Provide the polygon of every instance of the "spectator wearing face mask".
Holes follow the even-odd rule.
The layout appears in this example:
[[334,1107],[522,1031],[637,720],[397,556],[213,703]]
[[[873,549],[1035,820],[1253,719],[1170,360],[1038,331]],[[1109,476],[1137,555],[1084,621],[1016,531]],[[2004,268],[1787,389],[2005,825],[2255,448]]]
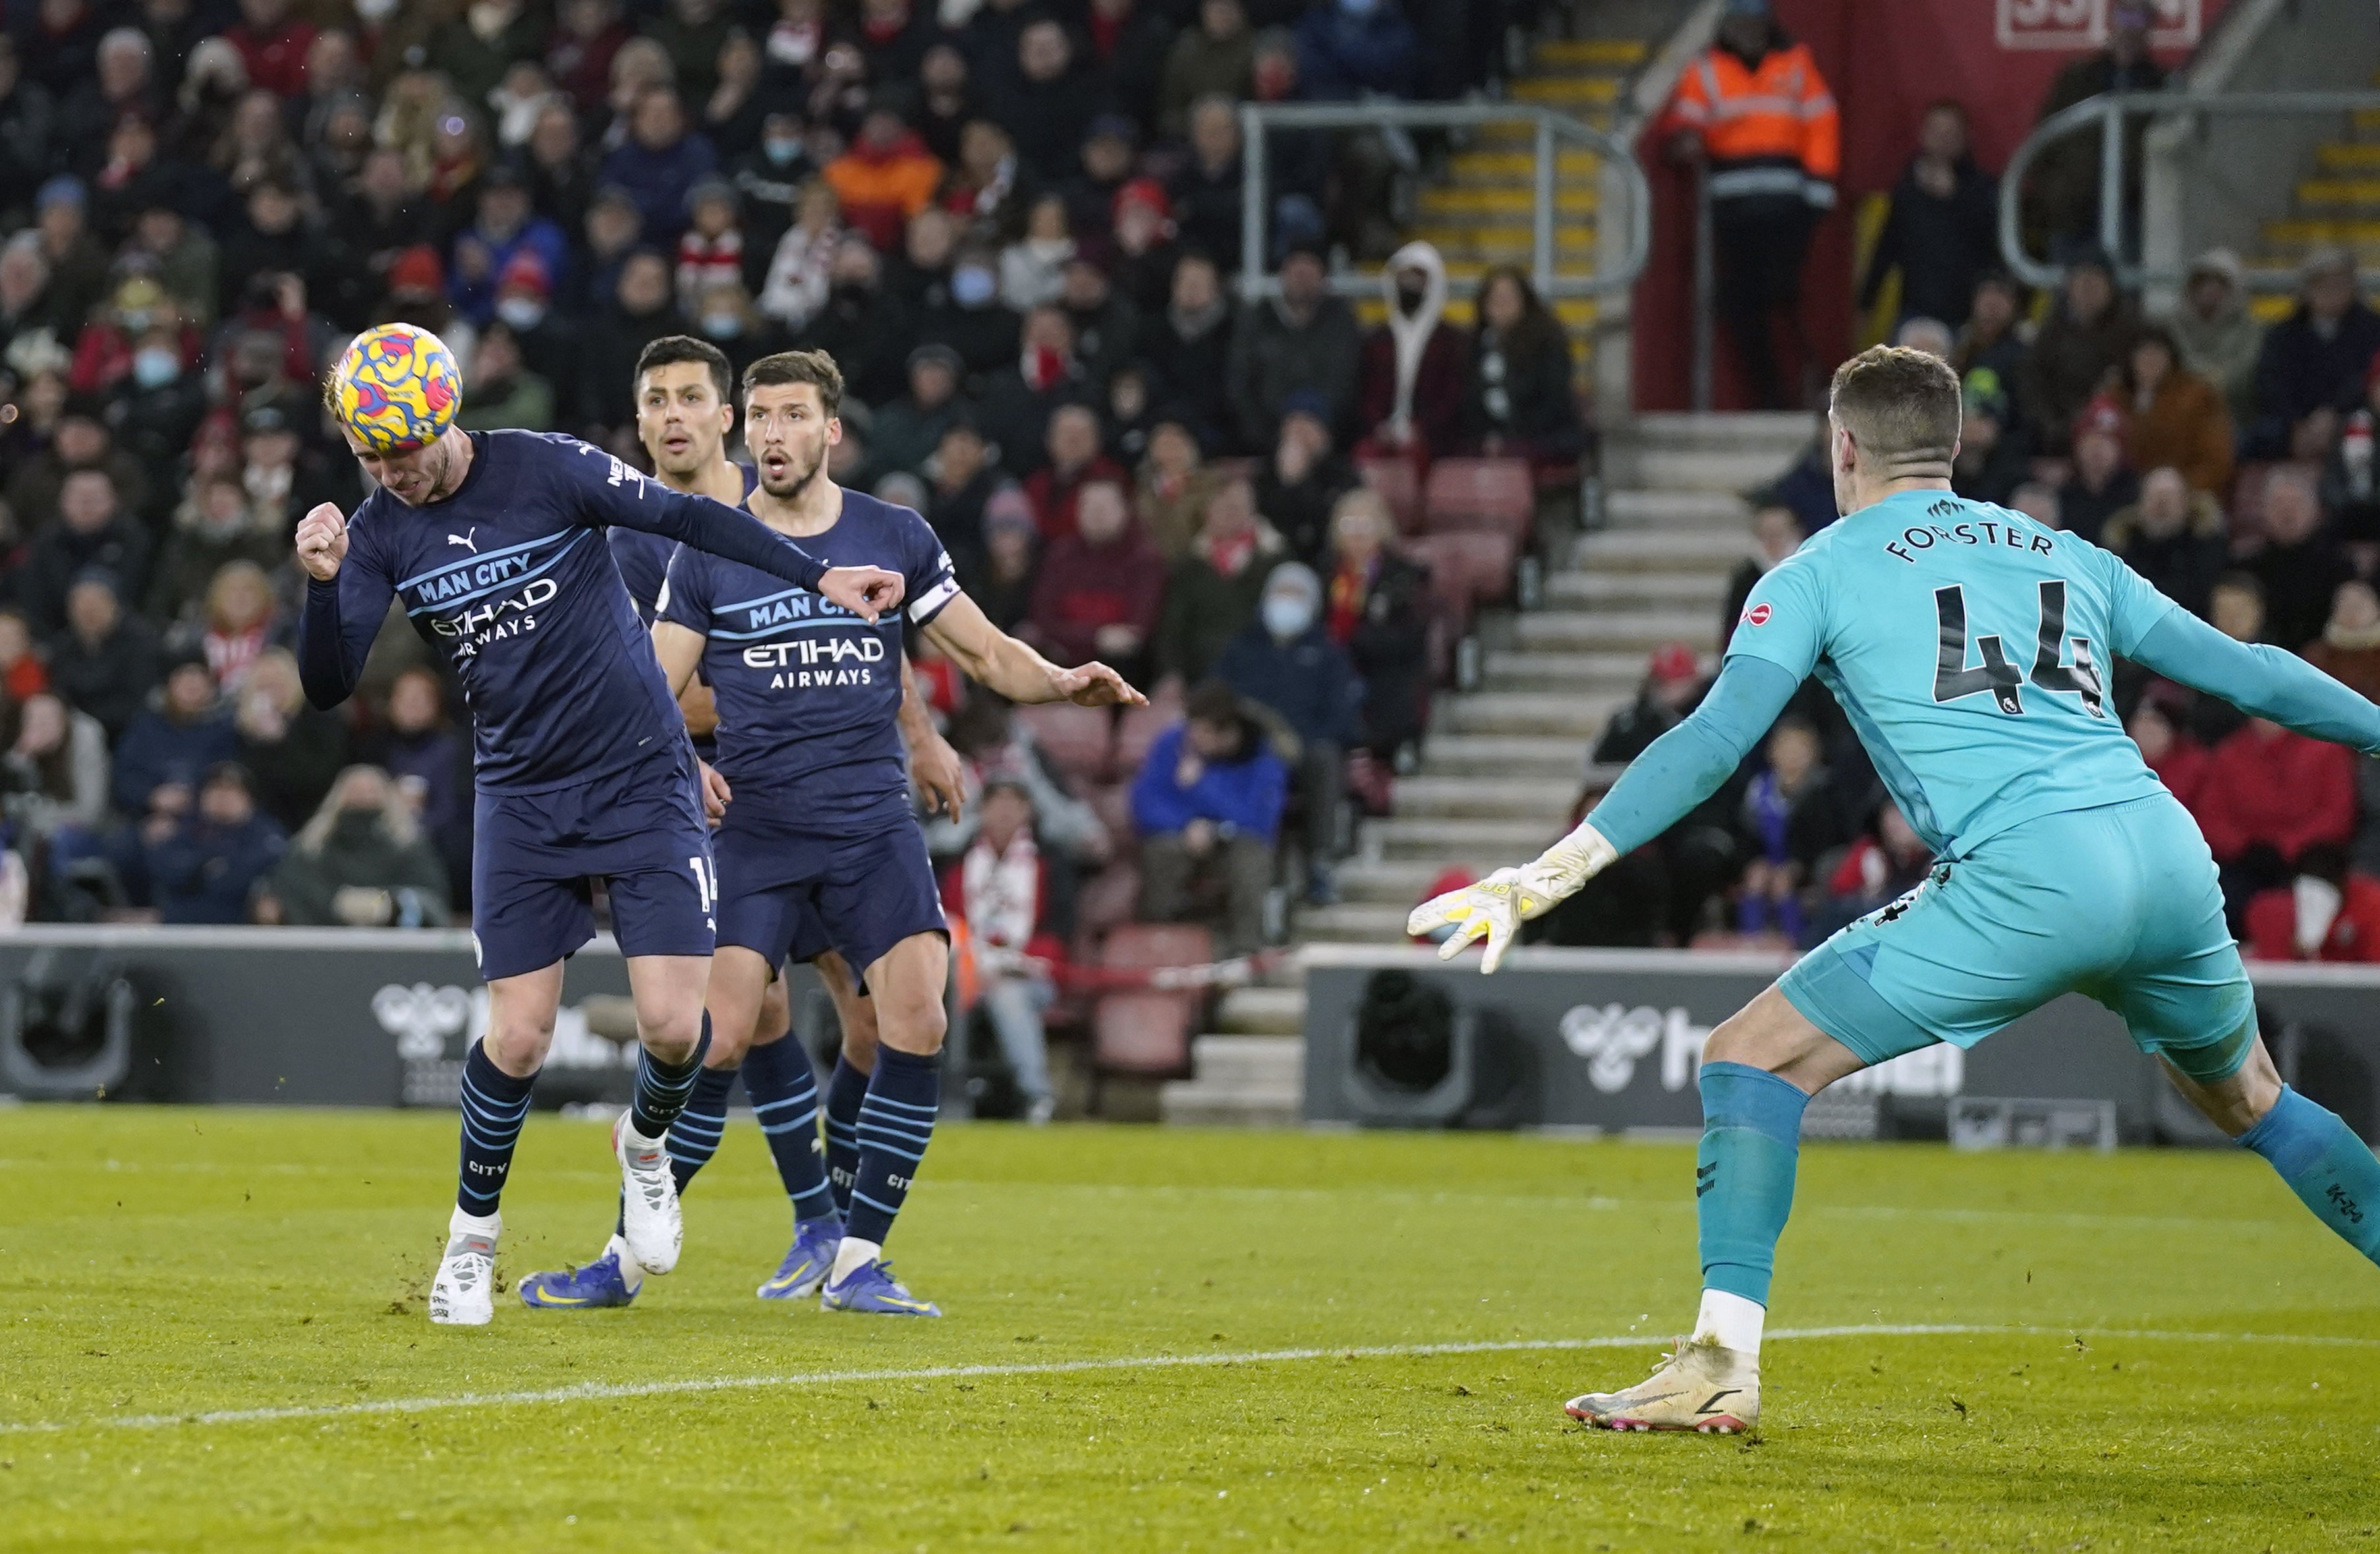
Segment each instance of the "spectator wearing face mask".
[[451,916],[443,868],[383,772],[374,767],[350,767],[341,773],[272,874],[269,888],[273,904],[263,914],[271,920],[298,927],[444,927]]
[[1365,337],[1357,417],[1372,445],[1381,450],[1414,454],[1422,461],[1453,448],[1462,432],[1470,349],[1461,331],[1443,320],[1447,291],[1445,266],[1435,246],[1415,241],[1392,254],[1381,281],[1388,306],[1387,318]]
[[1265,580],[1257,618],[1228,644],[1215,665],[1216,677],[1232,687],[1257,720],[1269,725],[1276,747],[1291,754],[1305,816],[1307,902],[1319,906],[1336,901],[1333,865],[1342,849],[1346,785],[1345,754],[1361,735],[1358,713],[1362,689],[1351,661],[1324,627],[1321,618],[1321,585],[1313,569],[1298,562],[1283,562]]
[[1167,569],[1133,516],[1120,478],[1102,477],[1086,481],[1079,492],[1075,532],[1050,540],[1040,568],[1026,628],[1026,637],[1062,667],[1097,660],[1115,667],[1128,681],[1146,682],[1149,647],[1159,625]]
[[1026,785],[1014,777],[995,776],[984,785],[978,828],[963,856],[941,874],[945,910],[966,926],[980,981],[981,1001],[1032,1124],[1043,1124],[1054,1114],[1055,1101],[1049,1076],[1043,1015],[1057,995],[1051,971],[1065,962],[1064,941],[1058,929],[1057,892],[1035,835],[1034,802]]
[[[957,350],[971,374],[992,373],[1017,367],[1023,316],[999,300],[998,253],[987,246],[972,242],[960,246],[953,254],[946,293],[939,301],[929,297],[917,318],[917,334],[922,343],[943,343]],[[1062,358],[1050,370],[1062,372],[1070,363]],[[1046,354],[1052,346],[1045,339],[1038,346]],[[1064,358],[1071,358],[1071,338],[1064,346]]]
[[121,417],[117,440],[128,456],[161,470],[187,451],[207,408],[203,377],[192,365],[198,355],[186,349],[178,330],[154,323],[135,337],[128,372],[119,387],[115,403]]
[[210,768],[200,786],[194,809],[181,816],[154,815],[143,822],[141,838],[154,905],[165,924],[227,925],[247,921],[255,890],[283,858],[287,844],[283,828],[257,809],[248,773],[228,761]]

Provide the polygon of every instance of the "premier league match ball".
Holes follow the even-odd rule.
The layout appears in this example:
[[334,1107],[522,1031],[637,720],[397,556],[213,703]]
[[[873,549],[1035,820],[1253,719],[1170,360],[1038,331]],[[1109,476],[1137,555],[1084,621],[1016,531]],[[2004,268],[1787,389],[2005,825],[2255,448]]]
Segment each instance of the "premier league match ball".
[[452,424],[459,407],[462,380],[451,351],[436,335],[413,324],[396,323],[377,326],[357,336],[334,367],[331,379],[332,404],[341,423],[367,450],[382,454],[406,451],[434,440]]

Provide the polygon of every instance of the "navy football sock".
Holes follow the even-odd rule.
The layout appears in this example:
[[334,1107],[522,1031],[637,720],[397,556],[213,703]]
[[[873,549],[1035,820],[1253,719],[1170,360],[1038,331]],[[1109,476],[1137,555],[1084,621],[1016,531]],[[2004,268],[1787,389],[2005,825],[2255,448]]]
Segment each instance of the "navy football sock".
[[2380,1161],[2337,1114],[2285,1085],[2276,1104],[2266,1116],[2236,1141],[2265,1159],[2314,1215],[2369,1259],[2380,1264]]
[[1723,1291],[1767,1306],[1777,1243],[1790,1213],[1797,1166],[1799,1126],[1809,1098],[1799,1087],[1767,1071],[1725,1061],[1703,1064],[1698,1081],[1705,1114],[1705,1130],[1697,1155],[1698,1245],[1706,1289]]
[[796,1039],[789,1037],[747,1050],[741,1071],[746,1090],[767,1140],[797,1221],[835,1216],[839,1211],[829,1187],[820,1133],[819,1095],[809,1059]]
[[846,1057],[839,1057],[826,1093],[825,1116],[826,1161],[830,1186],[835,1210],[847,1219],[851,1210],[851,1196],[859,1160],[857,1123],[869,1083],[869,1074],[854,1066]]
[[880,1245],[886,1239],[929,1145],[939,1103],[941,1058],[905,1052],[880,1046],[856,1126],[859,1153],[848,1224],[849,1235]]
[[678,1116],[670,1125],[666,1145],[677,1190],[682,1194],[693,1177],[715,1155],[723,1136],[728,1098],[736,1077],[736,1069],[701,1068]]
[[535,1074],[517,1078],[504,1073],[486,1055],[482,1042],[474,1042],[468,1054],[461,1087],[461,1141],[457,1206],[466,1213],[482,1217],[495,1213],[529,1103]]
[[631,1123],[639,1135],[647,1139],[661,1140],[684,1109],[698,1076],[710,1041],[710,1023],[707,1011],[703,1016],[700,1035],[693,1050],[681,1062],[671,1064],[656,1058],[649,1049],[640,1049],[631,1108]]

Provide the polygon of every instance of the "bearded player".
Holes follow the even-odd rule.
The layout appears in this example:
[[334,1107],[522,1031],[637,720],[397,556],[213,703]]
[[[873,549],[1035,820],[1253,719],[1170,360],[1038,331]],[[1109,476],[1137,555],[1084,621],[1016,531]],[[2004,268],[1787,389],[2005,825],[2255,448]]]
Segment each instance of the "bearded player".
[[[949,943],[939,897],[899,756],[899,622],[872,622],[814,592],[682,547],[673,559],[654,641],[669,686],[681,691],[700,669],[712,685],[719,712],[717,772],[726,812],[714,844],[721,862],[721,955],[714,963],[710,997],[716,1022],[746,1029],[804,909],[814,912],[845,960],[863,973],[880,1037],[874,1069],[861,1086],[840,1065],[830,1090],[857,1093],[854,1177],[847,1221],[804,1227],[817,1247],[833,1246],[819,1291],[827,1310],[939,1316],[893,1279],[881,1249],[929,1146],[939,1104]],[[916,513],[837,486],[824,474],[829,451],[840,439],[841,373],[824,352],[788,352],[759,359],[744,374],[746,439],[761,483],[747,504],[772,530],[838,560],[866,559],[902,576],[910,621],[971,677],[1013,701],[1141,706],[1146,700],[1104,664],[1062,669],[995,627],[959,589],[939,540]]]
[[[358,337],[326,384],[325,398],[373,490],[348,521],[334,504],[319,504],[298,525],[296,552],[310,578],[299,625],[299,663],[310,701],[327,710],[352,694],[392,600],[400,600],[418,634],[446,659],[473,713],[475,745],[474,941],[490,1000],[486,1033],[466,1057],[458,1196],[429,1305],[433,1322],[479,1326],[489,1322],[501,1193],[558,1010],[564,960],[593,936],[590,881],[605,880],[630,982],[641,1047],[633,1105],[614,1127],[629,1244],[647,1268],[674,1266],[683,1228],[662,1141],[700,1070],[716,887],[696,766],[682,721],[601,537],[606,528],[638,528],[733,556],[781,583],[808,587],[867,621],[902,598],[901,577],[867,566],[829,568],[743,511],[659,486],[607,455],[567,437],[513,431],[468,433],[451,424],[458,378],[443,344],[412,326],[388,325]],[[374,418],[370,401],[342,391],[398,353],[443,387],[444,411],[410,431]]]
[[1897,805],[1939,861],[1917,890],[1839,931],[1709,1036],[1698,1081],[1706,1118],[1695,1184],[1705,1293],[1694,1334],[1638,1387],[1572,1399],[1572,1415],[1611,1429],[1735,1431],[1759,1419],[1758,1354],[1778,1242],[1791,1204],[1801,1119],[1809,1097],[1839,1078],[1940,1041],[1966,1048],[2065,991],[2082,991],[2116,1012],[2192,1104],[2239,1143],[2267,1159],[2318,1219],[2367,1257],[2380,1262],[2380,1163],[2338,1116],[2282,1083],[2258,1036],[2252,990],[2224,915],[2216,866],[2192,817],[2149,770],[2108,703],[2107,675],[2119,656],[2313,737],[2380,752],[2380,709],[2290,653],[2237,642],[2185,612],[2108,552],[2021,515],[1950,494],[1961,412],[1960,382],[1945,363],[1922,352],[1877,346],[1843,365],[1832,382],[1828,436],[1840,521],[1812,539],[1754,589],[1715,686],[1692,717],[1654,742],[1576,831],[1533,863],[1422,904],[1408,924],[1416,936],[1453,925],[1444,955],[1484,935],[1492,972],[1520,921],[1540,915],[1616,858],[1651,841],[1716,790],[1814,672],[1843,708]]
[[[711,1007],[711,1041],[699,1076],[666,1142],[675,1184],[680,1195],[721,1147],[729,1097],[739,1076],[790,1200],[795,1228],[793,1244],[778,1269],[755,1291],[761,1299],[790,1299],[814,1293],[835,1250],[825,1228],[839,1225],[847,1208],[851,1169],[843,1147],[822,1163],[817,1083],[807,1055],[788,1037],[791,1026],[786,977],[771,975],[753,1027],[741,1027]],[[650,342],[638,357],[635,380],[638,433],[663,485],[739,505],[759,484],[755,469],[726,457],[727,437],[734,425],[733,368],[719,348],[698,338],[675,334]],[[836,1008],[841,1034],[840,1071],[862,1076],[837,1095],[832,1128],[839,1145],[849,1135],[876,1051],[875,1013],[812,913],[804,910],[790,941],[788,958],[814,965]],[[596,1309],[627,1305],[640,1291],[644,1274],[617,1223],[613,1237],[596,1260],[575,1269],[532,1274],[518,1285],[524,1304],[541,1308]],[[914,780],[931,807],[956,809],[964,798],[959,759],[934,727],[905,662],[901,727]],[[642,618],[651,621],[675,543],[663,536],[616,528],[609,536],[615,562]],[[699,758],[713,758],[716,712],[710,686],[698,678],[686,686],[679,701]],[[710,819],[715,826],[724,810],[708,793]]]

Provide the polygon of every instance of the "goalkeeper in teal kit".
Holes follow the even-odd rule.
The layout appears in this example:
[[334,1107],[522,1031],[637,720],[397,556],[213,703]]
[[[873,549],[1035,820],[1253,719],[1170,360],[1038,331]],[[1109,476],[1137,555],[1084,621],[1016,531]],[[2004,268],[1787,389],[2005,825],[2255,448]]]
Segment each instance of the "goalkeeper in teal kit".
[[1897,804],[1939,860],[1923,885],[1821,944],[1709,1037],[1699,1082],[1706,1123],[1695,1173],[1704,1296],[1694,1333],[1638,1387],[1573,1399],[1572,1415],[1609,1428],[1735,1432],[1758,1421],[1758,1349],[1777,1243],[1791,1206],[1800,1121],[1808,1098],[1839,1077],[1942,1040],[1966,1048],[2070,989],[2115,1010],[2188,1099],[2237,1142],[2266,1159],[2317,1217],[2367,1257],[2380,1262],[2380,1162],[2337,1116],[2281,1083],[2257,1035],[2252,992],[2224,917],[2215,866],[2193,820],[2147,768],[2107,701],[2111,664],[2121,657],[2306,735],[2380,754],[2380,709],[2289,653],[2236,643],[2189,614],[2106,551],[2015,513],[1954,497],[1948,480],[1961,424],[1960,384],[1947,365],[1923,353],[1878,346],[1844,364],[1832,383],[1829,442],[1840,520],[1771,571],[1750,596],[1718,678],[1694,715],[1649,747],[1580,827],[1532,864],[1427,902],[1412,914],[1416,935],[1453,927],[1445,954],[1484,938],[1492,972],[1521,921],[1541,914],[1617,857],[1650,841],[1718,787],[1814,673],[1840,702]]

